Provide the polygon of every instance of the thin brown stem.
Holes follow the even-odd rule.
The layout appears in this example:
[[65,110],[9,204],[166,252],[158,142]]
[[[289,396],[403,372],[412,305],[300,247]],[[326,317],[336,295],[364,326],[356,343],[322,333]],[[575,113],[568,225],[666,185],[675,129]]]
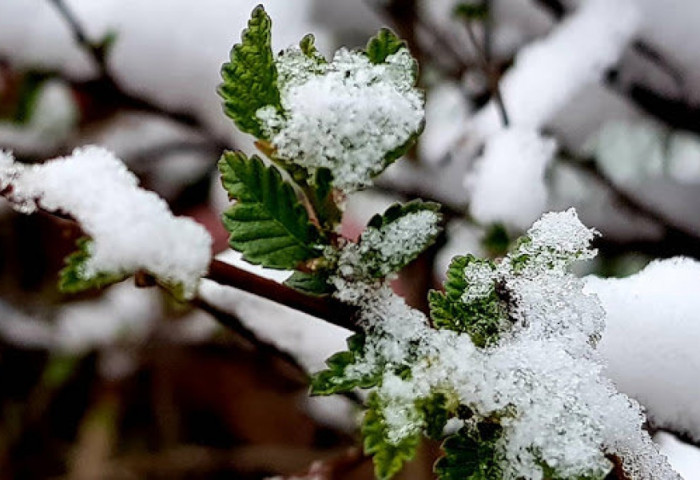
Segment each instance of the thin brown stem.
[[472,22],[467,18],[464,23],[467,33],[477,53],[478,58],[484,73],[487,77],[489,88],[494,99],[503,123],[504,127],[508,127],[510,123],[509,117],[504,103],[499,84],[498,75],[493,70],[489,62],[488,58],[479,42],[473,29]]

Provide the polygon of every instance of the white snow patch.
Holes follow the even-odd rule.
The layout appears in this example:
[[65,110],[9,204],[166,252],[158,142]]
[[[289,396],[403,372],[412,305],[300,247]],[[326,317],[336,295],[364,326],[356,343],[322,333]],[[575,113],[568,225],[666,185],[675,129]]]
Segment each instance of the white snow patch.
[[619,388],[642,403],[655,425],[687,433],[696,439],[700,439],[700,385],[698,378],[700,363],[697,341],[700,335],[700,303],[697,288],[700,283],[700,263],[686,257],[652,262],[639,273],[623,279],[603,279],[591,276],[586,278],[586,290],[597,295],[607,313],[607,327],[600,345],[601,354],[607,359],[607,374],[615,381]]
[[91,238],[90,257],[85,264],[83,276],[89,278],[102,272],[117,273],[129,273],[143,269],[167,282],[182,286],[184,295],[189,298],[194,294],[199,280],[207,271],[211,255],[211,237],[203,227],[191,219],[173,216],[166,203],[155,194],[138,188],[138,180],[111,152],[98,147],[90,146],[75,150],[71,156],[53,160],[41,165],[25,165],[3,159],[0,169],[0,187],[12,189],[7,196],[16,210],[25,213],[32,213],[39,208],[70,215],[76,219]]
[[483,156],[477,160],[474,172],[466,177],[465,184],[471,194],[469,210],[476,220],[485,224],[500,223],[523,232],[546,209],[547,189],[545,183],[545,171],[551,160],[556,147],[554,140],[543,137],[533,130],[512,128],[496,133],[487,140]]

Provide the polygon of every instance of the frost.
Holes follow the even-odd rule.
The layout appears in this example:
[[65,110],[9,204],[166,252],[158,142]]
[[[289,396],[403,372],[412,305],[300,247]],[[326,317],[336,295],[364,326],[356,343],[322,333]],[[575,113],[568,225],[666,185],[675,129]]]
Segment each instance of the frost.
[[556,144],[553,140],[542,137],[535,130],[514,128],[501,131],[490,137],[486,142],[484,155],[478,160],[473,173],[467,176],[465,183],[470,192],[470,211],[474,218],[483,223],[502,223],[522,231],[541,215],[545,208],[547,199],[547,192],[545,184],[545,171],[553,156]]
[[78,221],[83,229],[91,238],[90,257],[84,265],[82,276],[86,279],[101,273],[130,273],[143,269],[173,285],[181,285],[186,298],[193,295],[200,278],[206,273],[210,260],[211,238],[204,228],[190,219],[174,217],[165,202],[155,194],[139,188],[137,178],[111,153],[99,147],[91,146],[75,150],[71,156],[53,160],[41,165],[25,165],[14,162],[5,154],[0,165],[0,185],[10,192],[6,194],[15,209],[23,213],[32,213],[38,208],[70,215]]
[[[477,348],[467,334],[430,328],[427,317],[408,306],[383,283],[369,283],[336,276],[333,281],[338,290],[336,297],[360,308],[360,321],[367,333],[364,357],[354,368],[359,372],[384,371],[384,378],[377,391],[382,403],[388,431],[387,440],[396,444],[422,428],[424,420],[413,402],[439,391],[460,404],[468,406],[475,414],[467,423],[498,417],[504,432],[496,444],[498,461],[505,479],[522,478],[540,480],[544,478],[543,465],[547,465],[563,478],[605,476],[612,466],[606,455],[619,456],[628,477],[640,480],[679,479],[642,429],[644,416],[639,405],[616,391],[614,385],[602,375],[603,365],[595,348],[604,326],[604,313],[596,297],[583,292],[584,283],[568,272],[567,267],[577,260],[594,256],[588,245],[596,234],[580,223],[573,209],[565,212],[547,214],[530,229],[524,241],[502,261],[492,268],[478,263],[465,269],[465,280],[471,292],[484,292],[498,286],[498,293],[509,306],[510,327],[506,326],[498,343],[485,348]],[[410,368],[410,375],[397,375],[406,367]]]
[[414,87],[414,61],[407,50],[403,49],[387,58],[386,63],[373,65],[364,54],[343,49],[337,51],[331,63],[318,63],[302,54],[297,46],[283,52],[276,60],[279,73],[278,82],[285,114],[277,114],[268,106],[259,110],[258,115],[269,135],[279,157],[302,166],[311,174],[318,168],[325,167],[332,171],[336,187],[349,192],[368,186],[372,177],[386,168],[384,158],[404,144],[421,129],[424,115],[423,94]]

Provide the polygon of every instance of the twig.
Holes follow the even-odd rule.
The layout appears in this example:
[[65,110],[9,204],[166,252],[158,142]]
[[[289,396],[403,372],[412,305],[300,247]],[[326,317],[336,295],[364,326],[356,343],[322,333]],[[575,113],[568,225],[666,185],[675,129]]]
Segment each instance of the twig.
[[261,277],[229,264],[215,259],[210,264],[209,273],[204,277],[223,285],[230,286],[267,299],[321,319],[333,324],[357,332],[361,331],[354,321],[356,311],[351,307],[330,297],[316,297],[304,294],[275,281]]
[[465,19],[464,24],[469,37],[476,51],[483,70],[488,79],[489,89],[491,92],[496,104],[503,123],[504,127],[508,127],[510,124],[509,118],[500,89],[498,77],[491,67],[487,57],[477,38],[473,29],[471,21],[469,19]]

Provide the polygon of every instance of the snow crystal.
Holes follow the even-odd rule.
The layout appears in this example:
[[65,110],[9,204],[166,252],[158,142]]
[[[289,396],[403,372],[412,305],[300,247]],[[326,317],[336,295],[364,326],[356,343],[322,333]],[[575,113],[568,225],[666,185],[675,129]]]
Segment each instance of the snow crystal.
[[[606,455],[618,455],[631,478],[647,480],[678,479],[642,429],[644,418],[639,405],[616,391],[612,383],[601,375],[603,365],[595,349],[595,341],[602,333],[604,313],[595,297],[583,292],[583,283],[565,269],[576,260],[593,256],[587,245],[595,234],[580,223],[573,210],[545,215],[528,233],[525,241],[490,272],[478,267],[466,268],[465,278],[471,285],[482,281],[484,289],[491,289],[496,281],[509,299],[509,314],[515,322],[496,344],[485,348],[476,348],[468,335],[448,330],[432,330],[423,314],[409,307],[384,284],[370,284],[336,277],[337,298],[360,307],[360,320],[368,332],[365,355],[355,367],[360,373],[388,369],[377,391],[385,406],[389,441],[396,443],[420,429],[423,421],[413,402],[438,391],[471,408],[474,413],[473,421],[498,416],[504,433],[497,443],[497,454],[506,479],[524,478],[542,480],[543,462],[564,477],[601,476],[612,467]],[[392,374],[392,367],[411,366],[411,375],[404,378]]]
[[[615,63],[636,31],[640,20],[634,0],[620,0],[613,2],[606,0],[588,0],[581,3],[577,11],[565,20],[548,36],[521,49],[516,57],[514,67],[507,72],[500,83],[501,92],[512,125],[540,128],[583,87],[600,79],[606,70]],[[500,129],[502,124],[496,105],[492,102],[475,116],[473,127],[484,137]]]
[[[369,227],[363,231],[359,243],[350,243],[342,250],[339,261],[339,268],[345,276],[364,278],[369,276],[384,277],[395,271],[397,266],[402,266],[407,258],[411,258],[420,252],[423,246],[427,244],[430,239],[436,236],[439,230],[438,225],[440,218],[436,212],[429,210],[423,210],[410,213],[380,228]],[[366,271],[371,266],[362,261],[370,255],[372,259],[371,265],[373,272]]]
[[696,439],[700,439],[700,414],[698,372],[700,368],[697,340],[700,336],[699,309],[697,287],[700,282],[700,263],[685,257],[653,262],[637,274],[623,279],[603,279],[589,276],[586,280],[587,291],[596,293],[607,313],[607,327],[600,345],[601,354],[608,360],[607,373],[616,383],[620,389],[644,404],[655,426],[686,432]]
[[348,191],[368,186],[372,177],[385,168],[383,157],[404,144],[421,128],[424,114],[422,93],[414,88],[413,70],[414,62],[406,48],[387,58],[384,64],[373,65],[364,54],[343,49],[337,51],[331,64],[316,64],[293,46],[277,58],[282,106],[286,109],[284,116],[277,115],[270,106],[261,108],[257,114],[269,135],[279,157],[297,163],[312,173],[318,168],[325,167],[332,171],[336,187]]
[[547,199],[547,192],[545,184],[545,171],[553,156],[556,144],[554,140],[542,137],[534,130],[513,128],[501,131],[490,137],[486,142],[484,155],[478,160],[473,174],[467,176],[465,183],[470,192],[470,212],[474,218],[483,223],[502,223],[522,231],[541,215],[545,208]]
[[103,272],[126,273],[143,269],[169,283],[182,286],[185,296],[193,296],[199,279],[206,273],[210,260],[211,238],[204,228],[190,219],[174,217],[165,202],[153,193],[138,188],[138,180],[113,154],[99,147],[90,146],[75,150],[71,156],[53,160],[41,165],[27,165],[12,163],[5,158],[0,165],[0,186],[11,189],[7,195],[16,210],[25,213],[32,213],[38,208],[70,215],[76,219],[93,241],[90,245],[90,257],[84,266],[83,277],[88,278]]

